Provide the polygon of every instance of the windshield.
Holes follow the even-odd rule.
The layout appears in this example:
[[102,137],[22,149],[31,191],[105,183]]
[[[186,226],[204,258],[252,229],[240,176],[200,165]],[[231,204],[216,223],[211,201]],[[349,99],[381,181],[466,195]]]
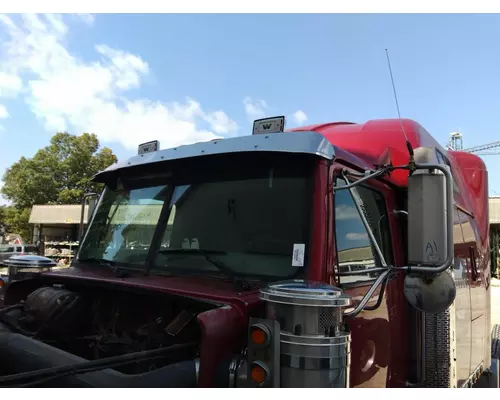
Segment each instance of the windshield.
[[[149,262],[152,273],[180,274],[185,273],[218,274],[230,270],[234,276],[285,278],[299,276],[307,265],[307,250],[309,246],[312,190],[312,160],[303,156],[252,155],[252,157],[242,157],[239,163],[212,162],[203,166],[194,163],[172,173],[170,178],[156,178],[146,186],[146,179],[135,180],[132,184],[124,179],[122,188],[106,188],[80,251],[78,260],[103,260],[141,269]],[[292,257],[304,248],[304,256]]]
[[79,259],[102,259],[130,265],[144,265],[162,207],[168,190],[167,184],[158,186],[111,190],[110,188],[106,188],[103,193],[100,206],[96,211],[93,221],[89,228],[79,254]]

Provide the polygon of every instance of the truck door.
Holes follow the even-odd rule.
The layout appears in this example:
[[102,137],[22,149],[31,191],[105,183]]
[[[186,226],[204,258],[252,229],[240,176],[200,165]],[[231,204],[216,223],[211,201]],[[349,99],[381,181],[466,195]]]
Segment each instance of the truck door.
[[467,251],[467,273],[470,286],[471,320],[471,362],[469,374],[472,374],[481,364],[484,360],[486,341],[486,336],[490,334],[486,329],[488,324],[486,323],[487,297],[487,293],[485,285],[485,263],[480,263],[479,253],[489,250],[480,248],[480,241],[479,236],[475,222],[470,216],[459,210],[464,241]]
[[459,387],[463,385],[470,375],[471,361],[471,337],[472,333],[471,320],[470,286],[468,269],[469,251],[467,244],[464,241],[461,223],[463,216],[459,210],[454,209],[454,228],[453,232],[454,240],[454,269],[453,273],[456,285],[455,314],[456,359],[457,379],[457,386]]
[[[351,387],[387,387],[402,386],[407,378],[406,371],[408,364],[408,344],[406,337],[405,303],[401,283],[392,279],[387,285],[385,296],[377,309],[363,311],[349,323],[352,334],[351,379]],[[343,277],[337,275],[338,282],[348,295],[352,296],[354,304],[357,304],[370,288],[379,273],[369,271],[380,266],[380,262],[356,207],[353,198],[348,190],[336,190],[334,197],[335,210],[334,215],[334,241],[337,262],[336,273],[344,273]],[[394,192],[378,182],[370,182],[370,186],[357,187],[357,192],[363,204],[362,208],[387,263],[394,265],[394,259],[398,257],[398,264],[402,262],[402,251],[394,253],[393,248],[401,249],[400,233],[390,230],[395,217],[391,214],[395,207]],[[367,305],[372,307],[376,304],[378,297],[378,291]],[[336,179],[336,187],[345,185],[344,179]],[[354,270],[358,273],[350,275]],[[363,270],[366,274],[359,274]]]

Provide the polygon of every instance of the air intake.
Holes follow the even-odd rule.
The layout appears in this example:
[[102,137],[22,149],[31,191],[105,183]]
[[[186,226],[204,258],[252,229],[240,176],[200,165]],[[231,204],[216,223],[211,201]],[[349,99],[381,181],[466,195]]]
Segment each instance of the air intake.
[[298,387],[331,388],[349,388],[350,349],[351,335],[343,326],[343,309],[351,304],[351,299],[338,288],[321,283],[298,281],[290,281],[270,285],[261,291],[260,297],[267,303],[266,318],[279,322],[280,328],[280,386],[285,388]]

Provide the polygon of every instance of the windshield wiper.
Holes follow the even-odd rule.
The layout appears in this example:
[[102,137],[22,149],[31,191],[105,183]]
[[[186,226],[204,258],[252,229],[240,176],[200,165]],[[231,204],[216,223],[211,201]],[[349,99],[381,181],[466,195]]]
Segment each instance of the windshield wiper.
[[232,279],[233,283],[234,284],[244,290],[250,290],[251,286],[247,280],[240,276],[236,275],[232,269],[225,264],[219,260],[213,259],[209,253],[205,255],[206,260],[216,267],[227,276]]
[[225,275],[232,279],[233,283],[240,288],[244,290],[250,290],[251,286],[247,280],[242,277],[237,275],[233,270],[224,263],[219,260],[214,259],[211,255],[227,255],[228,253],[224,251],[209,250],[199,249],[166,249],[162,250],[158,250],[160,254],[190,254],[203,255],[207,261],[216,267],[220,271]]
[[113,261],[100,258],[92,257],[88,257],[90,258],[82,259],[78,259],[79,262],[88,262],[97,263],[101,266],[105,267],[109,269],[115,273],[117,277],[122,278],[128,277],[129,273],[122,269],[121,267],[117,266],[117,263]]

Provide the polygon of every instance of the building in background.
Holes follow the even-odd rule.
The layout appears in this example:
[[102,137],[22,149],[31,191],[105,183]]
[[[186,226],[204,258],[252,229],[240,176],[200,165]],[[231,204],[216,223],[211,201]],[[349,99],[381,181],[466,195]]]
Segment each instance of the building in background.
[[[79,228],[81,217],[81,205],[35,205],[32,208],[28,224],[32,225],[32,243],[37,244],[39,247],[42,255],[52,258],[63,264],[70,262],[79,246]],[[86,206],[84,213],[84,224],[87,223],[88,206]]]

